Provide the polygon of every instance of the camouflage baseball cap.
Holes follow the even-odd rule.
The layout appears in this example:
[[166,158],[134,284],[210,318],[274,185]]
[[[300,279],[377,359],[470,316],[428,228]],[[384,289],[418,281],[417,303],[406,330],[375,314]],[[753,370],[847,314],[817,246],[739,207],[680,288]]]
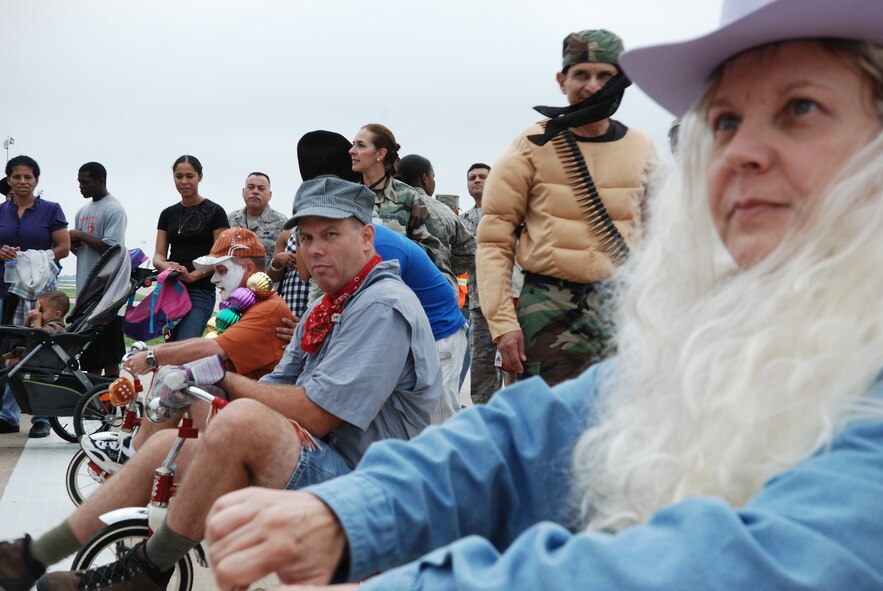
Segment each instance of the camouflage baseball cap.
[[623,42],[615,33],[602,29],[586,30],[569,34],[564,40],[562,53],[563,57],[562,71],[576,64],[589,62],[598,63],[608,63],[618,66],[618,57],[623,51]]

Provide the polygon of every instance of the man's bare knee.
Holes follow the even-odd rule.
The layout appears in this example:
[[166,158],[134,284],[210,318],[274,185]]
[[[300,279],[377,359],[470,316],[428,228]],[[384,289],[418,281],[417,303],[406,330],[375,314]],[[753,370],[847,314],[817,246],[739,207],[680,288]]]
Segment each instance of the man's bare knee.
[[245,399],[239,399],[231,403],[215,416],[206,429],[204,445],[214,447],[219,446],[228,447],[234,442],[238,445],[255,439],[259,433],[266,433],[266,426],[274,424],[273,416],[281,418],[281,415],[262,404],[253,400]]

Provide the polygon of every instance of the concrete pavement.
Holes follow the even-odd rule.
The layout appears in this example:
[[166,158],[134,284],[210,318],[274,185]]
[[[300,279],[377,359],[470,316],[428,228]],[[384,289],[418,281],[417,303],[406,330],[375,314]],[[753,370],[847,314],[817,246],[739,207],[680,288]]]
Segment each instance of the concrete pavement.
[[[0,540],[19,538],[25,533],[38,536],[61,522],[74,510],[74,506],[68,497],[65,485],[65,473],[70,460],[80,446],[66,442],[53,433],[46,439],[27,439],[28,419],[23,416],[23,433],[0,435],[0,518]],[[216,589],[211,571],[196,565],[194,591],[206,591]],[[275,577],[269,577],[255,584],[252,589],[275,589],[280,585]],[[54,566],[51,570],[67,569],[70,565],[70,559]]]

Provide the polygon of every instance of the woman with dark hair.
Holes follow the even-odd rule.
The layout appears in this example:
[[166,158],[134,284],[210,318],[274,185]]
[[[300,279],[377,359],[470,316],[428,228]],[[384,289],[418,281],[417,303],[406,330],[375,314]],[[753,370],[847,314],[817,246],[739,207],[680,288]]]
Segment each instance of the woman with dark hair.
[[171,269],[180,273],[180,280],[186,284],[192,305],[191,311],[172,329],[170,340],[183,340],[189,338],[201,337],[215,306],[215,289],[209,278],[210,272],[194,269],[193,260],[209,254],[218,235],[229,226],[226,212],[221,206],[201,196],[198,189],[203,173],[202,165],[196,157],[184,154],[173,163],[173,176],[176,188],[181,197],[181,201],[163,210],[158,220],[155,254],[153,260],[155,268],[159,270]]
[[428,197],[433,196],[436,186],[435,175],[433,167],[430,161],[424,157],[416,154],[413,154],[403,157],[398,164],[396,178],[413,187],[422,195],[424,194]]
[[[396,178],[414,188],[424,201],[430,213],[429,228],[442,244],[435,263],[451,285],[454,294],[459,295],[458,276],[473,271],[475,266],[476,241],[464,224],[450,208],[433,197],[436,186],[434,170],[430,161],[423,156],[412,154],[402,158],[398,164]],[[468,340],[465,320],[459,331],[437,342],[444,383],[444,393],[433,412],[432,424],[441,424],[462,409],[460,401],[460,376],[467,354]]]
[[425,157],[415,154],[405,156],[399,161],[395,179],[414,189],[427,207],[429,214],[428,229],[440,242],[442,246],[435,261],[436,265],[450,282],[455,293],[458,293],[457,276],[474,270],[476,243],[474,237],[453,211],[433,196],[436,188],[435,175],[431,162]]
[[[3,311],[1,323],[22,325],[27,314],[35,305],[37,297],[43,292],[55,290],[55,276],[58,272],[57,262],[68,256],[70,249],[70,239],[64,214],[59,204],[43,199],[34,193],[40,177],[40,167],[34,159],[23,155],[8,160],[5,170],[10,187],[9,198],[0,205],[0,259],[4,264],[0,269],[0,307]],[[43,269],[47,275],[47,281],[40,293],[14,294],[8,290],[19,291],[16,287],[5,281],[5,263],[16,262],[21,251],[50,251],[52,255],[38,259],[48,263],[49,269]],[[7,387],[0,412],[0,433],[18,432],[20,411]],[[29,437],[47,437],[50,431],[47,417],[33,416]]]
[[352,170],[361,175],[363,184],[376,193],[375,208],[375,215],[388,227],[408,237],[418,243],[427,253],[434,263],[437,259],[441,241],[430,233],[426,226],[429,214],[426,204],[413,187],[393,178],[399,159],[400,147],[391,131],[381,124],[371,123],[362,127],[356,135],[349,153],[352,160]]

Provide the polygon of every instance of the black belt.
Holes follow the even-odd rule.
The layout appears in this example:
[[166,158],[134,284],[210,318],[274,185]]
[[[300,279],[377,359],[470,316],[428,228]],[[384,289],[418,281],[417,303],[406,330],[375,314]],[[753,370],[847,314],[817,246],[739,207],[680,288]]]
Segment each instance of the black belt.
[[583,290],[591,283],[579,283],[544,275],[525,271],[524,274],[524,278],[526,283],[540,284],[558,287],[559,289],[578,290]]

